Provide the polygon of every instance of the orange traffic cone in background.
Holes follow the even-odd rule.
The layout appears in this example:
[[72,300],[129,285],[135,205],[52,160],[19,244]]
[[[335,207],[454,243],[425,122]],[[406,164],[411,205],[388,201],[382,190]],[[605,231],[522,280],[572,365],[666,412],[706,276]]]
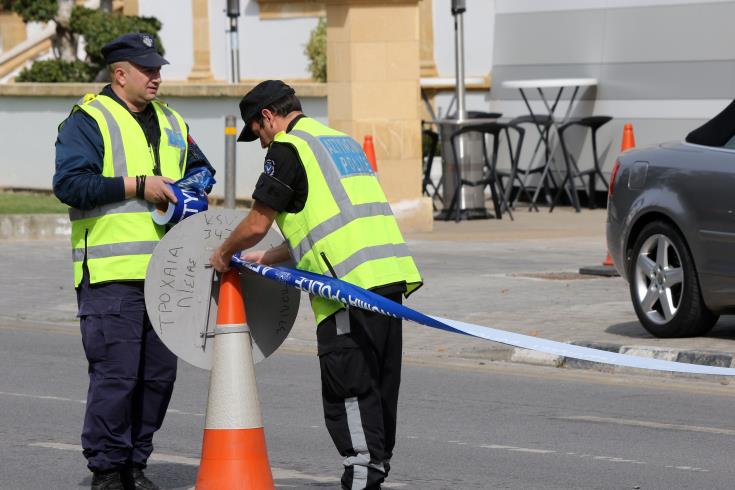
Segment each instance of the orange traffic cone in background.
[[221,277],[208,402],[203,440],[201,460],[195,490],[271,490],[275,488],[268,458],[261,412],[255,380],[255,375],[250,338],[238,272],[233,268]]
[[[601,266],[593,266],[583,267],[579,269],[579,273],[582,274],[608,276],[617,276],[618,274],[614,266],[614,263],[609,251]],[[623,135],[621,143],[620,151],[623,152],[635,147],[635,140],[632,123],[626,123],[624,126]]]
[[621,144],[621,148],[620,151],[623,152],[631,148],[635,148],[635,140],[632,123],[626,123],[624,126],[623,136]]
[[363,149],[370,164],[374,173],[378,172],[377,162],[376,160],[373,139],[372,135],[365,135],[363,145]]

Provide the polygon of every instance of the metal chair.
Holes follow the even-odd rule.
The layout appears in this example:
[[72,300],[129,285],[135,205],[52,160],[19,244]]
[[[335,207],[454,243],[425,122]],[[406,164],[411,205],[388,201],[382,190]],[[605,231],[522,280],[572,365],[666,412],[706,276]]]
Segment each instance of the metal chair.
[[[510,127],[508,123],[492,122],[480,124],[464,126],[454,132],[450,138],[454,160],[456,166],[457,186],[449,208],[451,216],[453,212],[457,222],[461,219],[460,198],[463,186],[489,186],[495,217],[502,220],[502,213],[507,211],[509,218],[513,220],[512,211],[507,199],[507,195],[497,169],[497,163],[500,139],[502,133],[506,133]],[[483,177],[475,182],[463,178],[460,158],[457,150],[459,137],[471,133],[479,133],[482,141],[482,161]],[[511,184],[515,178],[514,172],[517,168],[517,150],[515,155],[511,154],[511,171],[508,177]],[[487,144],[487,137],[493,137],[492,152],[488,153]],[[520,135],[518,140],[522,145],[522,139]],[[522,130],[518,134],[523,135]],[[517,127],[512,128],[517,131]],[[469,155],[464,158],[472,157]]]
[[432,207],[436,211],[435,199],[439,199],[443,203],[442,197],[439,193],[439,189],[442,184],[442,177],[437,184],[431,179],[431,174],[433,163],[438,145],[439,138],[438,133],[429,128],[422,129],[422,138],[428,138],[428,147],[424,147],[423,162],[422,194],[432,198]]
[[[439,134],[431,128],[432,122],[422,121],[422,138],[428,138],[428,145],[422,145],[423,150],[422,155],[423,163],[422,194],[432,198],[432,205],[435,212],[437,198],[443,205],[444,201],[440,190],[443,186],[444,176],[440,177],[439,181],[435,183],[431,177],[431,173],[433,165],[433,161],[437,154],[437,150],[439,141]],[[497,119],[501,117],[503,113],[478,111],[471,110],[466,112],[468,119]],[[453,119],[457,117],[455,113],[446,119]]]
[[[534,210],[538,211],[538,207],[536,203],[541,192],[544,191],[546,202],[552,202],[551,188],[557,188],[556,181],[548,165],[551,156],[550,135],[553,120],[549,115],[533,114],[529,114],[513,118],[508,124],[513,127],[520,128],[524,125],[532,125],[536,127],[539,137],[532,154],[525,169],[518,168],[517,173],[523,176],[522,181],[524,190],[535,186],[534,193],[530,200],[529,210]],[[533,166],[533,165],[542,146],[543,146],[543,158],[541,165]],[[538,183],[534,186],[529,185],[529,177],[534,174],[540,174]],[[520,191],[516,196],[512,203],[514,209],[521,195]],[[521,146],[517,151],[517,158],[520,158]]]
[[[550,211],[553,210],[559,199],[562,191],[571,179],[579,178],[584,186],[584,176],[588,178],[586,191],[589,209],[596,209],[594,197],[596,181],[597,175],[601,178],[606,188],[608,185],[607,181],[603,175],[598,156],[596,134],[598,129],[613,119],[611,116],[600,115],[602,116],[591,116],[571,119],[559,127],[559,136],[567,166],[567,172],[551,204]],[[569,128],[575,126],[579,126],[590,129],[591,135],[593,166],[591,169],[580,171],[573,155],[567,150],[567,146],[564,138],[564,132]]]

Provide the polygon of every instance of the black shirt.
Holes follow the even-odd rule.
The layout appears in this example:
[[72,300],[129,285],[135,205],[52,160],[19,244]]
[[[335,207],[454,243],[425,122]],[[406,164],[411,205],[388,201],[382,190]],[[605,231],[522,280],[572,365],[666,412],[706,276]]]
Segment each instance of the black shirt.
[[[299,213],[304,207],[308,194],[308,184],[305,170],[297,151],[291,144],[280,142],[273,142],[268,149],[264,162],[264,170],[257,183],[252,197],[278,212]],[[286,129],[286,133],[290,132],[298,121],[305,116],[301,113],[291,121]]]

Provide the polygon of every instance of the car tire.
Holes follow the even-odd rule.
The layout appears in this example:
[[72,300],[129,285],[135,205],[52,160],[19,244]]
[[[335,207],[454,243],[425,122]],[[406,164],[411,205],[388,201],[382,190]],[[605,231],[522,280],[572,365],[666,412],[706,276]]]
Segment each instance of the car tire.
[[661,338],[692,337],[706,334],[714,325],[719,317],[707,308],[703,301],[693,258],[680,232],[671,224],[661,221],[656,221],[645,226],[635,241],[631,254],[628,258],[628,273],[630,294],[635,311],[643,327],[653,335]]

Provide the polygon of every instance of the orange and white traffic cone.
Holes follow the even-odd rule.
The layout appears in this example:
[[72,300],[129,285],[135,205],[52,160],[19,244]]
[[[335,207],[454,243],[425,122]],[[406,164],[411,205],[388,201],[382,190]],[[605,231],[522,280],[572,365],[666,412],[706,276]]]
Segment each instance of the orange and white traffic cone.
[[[580,274],[598,275],[607,276],[617,276],[618,274],[614,266],[614,263],[609,251],[601,266],[593,266],[583,267],[578,270]],[[632,124],[627,122],[624,126],[623,135],[621,143],[620,151],[623,152],[635,147],[635,138]]]
[[624,126],[623,137],[621,143],[621,147],[620,151],[623,152],[631,148],[635,148],[635,138],[633,130],[633,127],[631,123],[626,123]]
[[238,272],[233,269],[221,276],[217,319],[215,332],[210,386],[203,439],[201,460],[195,490],[271,490],[275,488],[267,453],[263,423],[257,391],[250,336]]
[[365,135],[363,145],[363,149],[374,173],[378,173],[377,161],[376,159],[374,146],[373,139],[372,135]]

